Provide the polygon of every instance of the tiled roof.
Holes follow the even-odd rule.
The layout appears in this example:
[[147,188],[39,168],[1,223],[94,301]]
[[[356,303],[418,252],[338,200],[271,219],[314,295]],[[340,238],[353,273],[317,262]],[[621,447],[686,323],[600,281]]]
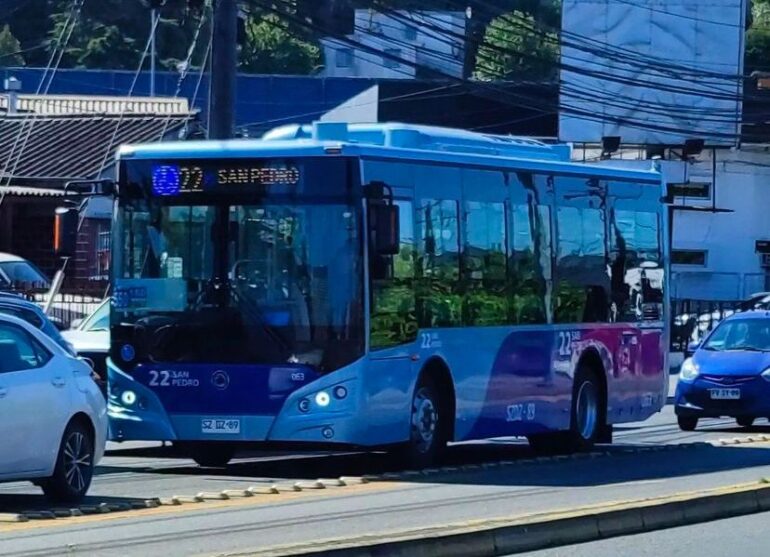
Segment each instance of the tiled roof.
[[17,115],[0,117],[0,184],[11,177],[11,182],[15,179],[63,180],[74,179],[89,179],[97,177],[103,169],[102,164],[107,154],[105,166],[109,167],[112,163],[115,151],[120,144],[158,141],[162,138],[178,137],[180,131],[190,119],[191,114],[139,115],[67,115],[51,116]]

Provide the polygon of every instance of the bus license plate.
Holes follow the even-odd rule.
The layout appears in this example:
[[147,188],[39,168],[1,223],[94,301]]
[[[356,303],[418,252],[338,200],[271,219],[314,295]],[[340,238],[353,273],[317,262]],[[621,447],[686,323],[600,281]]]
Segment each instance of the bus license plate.
[[718,389],[710,389],[710,398],[716,400],[736,400],[740,399],[741,394],[740,389],[730,388],[720,388]]
[[202,433],[207,434],[240,434],[240,419],[206,419],[202,419]]

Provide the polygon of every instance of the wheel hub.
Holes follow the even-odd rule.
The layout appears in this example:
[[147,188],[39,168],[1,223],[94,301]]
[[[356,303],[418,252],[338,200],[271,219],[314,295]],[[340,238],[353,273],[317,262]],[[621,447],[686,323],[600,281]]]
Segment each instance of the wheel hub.
[[89,451],[85,436],[79,432],[75,432],[70,435],[66,442],[64,450],[63,461],[66,481],[69,487],[79,493],[83,491],[87,485],[87,478],[88,472],[91,462],[91,455]]
[[438,415],[436,407],[427,390],[421,389],[415,396],[413,407],[412,420],[412,438],[416,442],[418,450],[423,453],[428,451],[432,446],[438,419]]

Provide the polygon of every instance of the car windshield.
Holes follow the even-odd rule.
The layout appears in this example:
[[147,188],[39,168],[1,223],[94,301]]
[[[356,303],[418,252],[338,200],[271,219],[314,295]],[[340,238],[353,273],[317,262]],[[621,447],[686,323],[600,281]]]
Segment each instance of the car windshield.
[[101,303],[95,311],[83,321],[83,322],[78,328],[82,331],[96,332],[101,331],[108,331],[110,324],[109,300]]
[[48,279],[35,267],[27,261],[7,261],[0,263],[0,283],[4,282],[5,284],[16,285],[20,284],[28,286],[43,287],[47,287],[48,283]]
[[726,321],[720,324],[703,346],[704,350],[720,351],[737,350],[760,351],[770,351],[770,319],[740,319]]

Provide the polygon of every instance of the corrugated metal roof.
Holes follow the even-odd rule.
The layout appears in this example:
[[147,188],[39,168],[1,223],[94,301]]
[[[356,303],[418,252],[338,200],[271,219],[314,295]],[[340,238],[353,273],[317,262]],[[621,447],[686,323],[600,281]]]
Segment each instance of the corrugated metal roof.
[[48,188],[43,188],[20,186],[0,186],[0,196],[4,195],[24,197],[54,197],[63,196],[64,194],[63,190],[52,189]]
[[191,117],[190,113],[165,115],[83,116],[26,116],[21,115],[0,117],[0,178],[6,180],[10,174],[11,179],[89,179],[97,177],[103,170],[102,165],[106,158],[106,166],[112,166],[114,153],[121,144],[152,142],[161,140],[163,136],[176,136]]
[[[22,94],[16,96],[16,109],[20,112],[33,112],[39,115],[118,115],[122,114],[147,115],[190,114],[189,104],[187,98],[157,97],[131,97],[84,95],[44,95]],[[10,99],[9,95],[0,95],[0,111],[7,112]]]

